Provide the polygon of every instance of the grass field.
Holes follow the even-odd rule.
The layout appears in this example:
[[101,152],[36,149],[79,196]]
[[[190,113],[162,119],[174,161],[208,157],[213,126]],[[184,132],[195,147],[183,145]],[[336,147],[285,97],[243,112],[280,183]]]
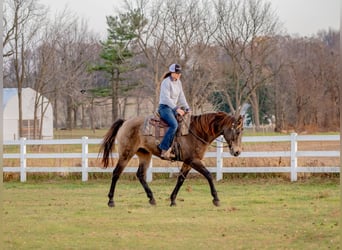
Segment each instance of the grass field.
[[150,206],[143,190],[138,181],[122,179],[118,182],[116,196],[116,208],[107,208],[107,195],[110,180],[93,180],[85,183],[69,180],[44,181],[23,183],[17,182],[7,182],[3,184],[4,188],[3,208],[4,244],[2,249],[207,249],[339,249],[339,237],[340,233],[339,222],[339,178],[312,178],[294,183],[277,179],[231,179],[216,183],[221,203],[220,207],[213,207],[207,182],[201,178],[187,179],[178,196],[178,207],[169,207],[169,196],[175,184],[176,179],[161,179],[153,181],[150,185],[157,201],[157,207]]

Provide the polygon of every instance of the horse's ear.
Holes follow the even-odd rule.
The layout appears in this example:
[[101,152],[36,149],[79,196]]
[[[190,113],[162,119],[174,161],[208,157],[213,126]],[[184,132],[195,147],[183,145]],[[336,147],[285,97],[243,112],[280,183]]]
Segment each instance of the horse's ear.
[[243,125],[244,115],[239,115],[239,117],[237,119],[238,125],[239,123],[239,128],[241,126],[242,128]]
[[241,106],[239,106],[235,111],[234,116],[236,120],[239,120],[241,116]]

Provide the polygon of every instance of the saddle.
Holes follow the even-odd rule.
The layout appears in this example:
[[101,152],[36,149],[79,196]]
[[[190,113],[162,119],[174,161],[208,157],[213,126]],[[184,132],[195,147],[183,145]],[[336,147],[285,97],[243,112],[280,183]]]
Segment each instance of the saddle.
[[[156,140],[160,140],[160,138],[164,136],[169,126],[168,125],[160,116],[159,113],[155,112],[154,114],[146,117],[144,122],[143,131],[143,135],[155,136]],[[177,120],[179,125],[176,133],[176,137],[185,135],[189,134],[190,116],[190,114],[185,114],[183,117],[177,116]]]
[[[154,136],[156,141],[156,145],[160,144],[160,142],[161,138],[166,135],[165,134],[169,126],[168,125],[160,116],[159,113],[155,112],[154,114],[147,117],[145,119],[143,127],[143,135],[152,136]],[[190,114],[186,114],[183,116],[177,116],[177,120],[179,125],[177,130],[176,135],[171,147],[171,151],[175,156],[176,157],[172,160],[180,160],[181,158],[180,152],[181,152],[180,148],[180,144],[177,141],[177,137],[182,136],[189,134],[189,128],[191,115]]]

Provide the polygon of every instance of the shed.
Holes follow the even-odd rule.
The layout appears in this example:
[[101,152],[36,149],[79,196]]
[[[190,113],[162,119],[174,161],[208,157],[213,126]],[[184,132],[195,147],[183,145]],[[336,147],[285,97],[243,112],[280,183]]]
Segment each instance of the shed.
[[[36,132],[40,131],[40,126],[42,126],[42,139],[53,139],[53,112],[51,103],[47,99],[31,88],[22,88],[22,103],[23,137],[30,139],[32,139],[34,135],[34,120],[35,100],[39,97],[40,103],[37,107]],[[3,140],[14,140],[19,139],[19,119],[18,96],[18,88],[3,88]]]

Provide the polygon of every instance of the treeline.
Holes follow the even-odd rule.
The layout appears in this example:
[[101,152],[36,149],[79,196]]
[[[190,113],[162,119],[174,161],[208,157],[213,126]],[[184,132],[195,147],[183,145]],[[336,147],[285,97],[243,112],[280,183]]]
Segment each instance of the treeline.
[[[4,0],[4,87],[31,87],[48,98],[54,109],[54,128],[97,127],[108,127],[116,118],[128,115],[129,104],[134,100],[136,115],[152,112],[157,107],[160,79],[170,64],[176,62],[183,66],[183,86],[190,105],[196,114],[210,110],[223,110],[227,112],[239,112],[249,104],[248,114],[256,127],[273,120],[276,132],[291,129],[316,131],[337,130],[339,126],[339,89],[338,74],[339,52],[339,32],[331,30],[324,30],[311,37],[294,37],[285,34],[270,2],[259,0],[238,1],[158,0],[128,2],[122,11],[107,17],[108,35],[104,41],[99,41],[98,36],[89,30],[87,23],[68,11],[61,12],[53,19],[49,18],[49,11],[36,0]],[[37,97],[37,111],[43,99]]]

